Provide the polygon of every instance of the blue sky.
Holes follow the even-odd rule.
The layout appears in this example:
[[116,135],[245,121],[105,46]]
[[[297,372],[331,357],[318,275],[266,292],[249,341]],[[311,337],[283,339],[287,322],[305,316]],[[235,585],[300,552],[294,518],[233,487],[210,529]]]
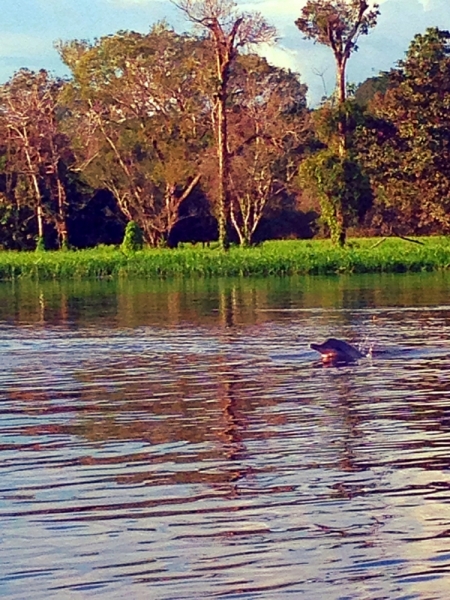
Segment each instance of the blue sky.
[[[67,74],[53,46],[54,40],[86,39],[91,40],[121,30],[133,30],[145,33],[157,21],[164,19],[178,31],[188,30],[188,25],[177,9],[167,0],[3,0],[3,9],[0,21],[0,83],[8,80],[18,68],[25,67],[34,70],[45,68],[60,76]],[[450,30],[450,0],[379,0],[381,14],[377,27],[367,36],[360,39],[360,50],[349,60],[348,79],[357,83],[377,74],[381,70],[387,70],[403,57],[413,36],[429,27],[434,26]],[[301,78],[309,87],[309,98],[312,104],[316,103],[324,93],[331,93],[334,86],[334,64],[331,51],[303,39],[294,22],[306,0],[237,0],[242,9],[259,11],[278,29],[279,41],[275,46],[261,50],[273,64],[289,68],[301,74]]]

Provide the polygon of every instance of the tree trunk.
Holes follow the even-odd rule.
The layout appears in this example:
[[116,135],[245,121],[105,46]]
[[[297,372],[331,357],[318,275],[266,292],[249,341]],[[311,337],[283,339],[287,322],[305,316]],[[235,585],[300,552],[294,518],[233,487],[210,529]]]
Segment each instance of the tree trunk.
[[186,199],[201,179],[201,174],[197,173],[190,183],[186,186],[181,194],[177,192],[177,185],[166,183],[165,198],[165,216],[166,222],[164,227],[163,236],[164,240],[168,240],[170,232],[179,219],[179,210],[180,206]]
[[58,237],[59,245],[60,249],[68,249],[68,231],[67,226],[66,211],[65,207],[66,203],[66,197],[65,190],[58,176],[57,177],[58,206],[58,214],[56,222],[57,224]]
[[333,236],[333,242],[340,247],[344,247],[346,240],[346,232],[345,219],[342,208],[336,210],[334,227]]
[[233,205],[230,208],[230,214],[231,222],[237,234],[239,239],[239,243],[242,247],[246,245],[246,235],[245,224],[241,227],[236,216],[236,214]]
[[346,61],[343,59],[337,59],[337,80],[338,96],[338,100],[339,104],[343,104],[346,99],[346,72],[345,74],[346,66]]
[[41,196],[38,182],[36,174],[32,174],[31,177],[33,185],[35,191],[36,203],[36,215],[38,234],[38,248],[44,244],[44,213],[41,200]]
[[38,234],[38,248],[44,244],[44,214],[42,204],[42,199],[37,176],[34,170],[29,150],[28,139],[25,131],[22,137],[25,143],[25,155],[30,174],[30,176],[35,193],[36,207],[36,214]]
[[224,89],[225,85],[223,84],[217,99],[217,139],[218,161],[219,179],[218,202],[219,245],[223,249],[227,249],[229,245],[227,230],[227,225],[229,210],[229,163],[230,163],[228,149],[228,133],[226,107],[226,93]]
[[41,204],[40,202],[37,206],[36,217],[37,215],[38,236],[39,238],[43,240],[44,238],[43,214],[43,209]]
[[347,119],[344,108],[344,104],[346,100],[346,62],[344,59],[337,62],[337,76],[339,111],[338,133],[339,137],[338,144],[338,151],[340,156],[343,157],[347,150]]

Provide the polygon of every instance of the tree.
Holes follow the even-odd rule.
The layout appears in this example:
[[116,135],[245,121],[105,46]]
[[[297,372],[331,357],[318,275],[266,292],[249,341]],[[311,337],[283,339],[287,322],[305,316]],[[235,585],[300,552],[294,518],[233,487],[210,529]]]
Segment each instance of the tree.
[[17,144],[13,140],[9,130],[6,125],[6,120],[0,112],[0,214],[1,234],[0,243],[2,248],[12,249],[35,248],[36,226],[36,217],[33,203],[27,198],[22,198],[21,189],[26,181],[25,177],[21,177],[17,169],[20,161]]
[[[377,4],[373,4],[372,9],[366,0],[308,0],[300,16],[295,22],[296,26],[305,34],[305,38],[312,39],[331,48],[336,62],[336,83],[338,104],[341,105],[345,103],[347,97],[346,88],[346,67],[351,54],[358,49],[357,41],[360,35],[368,33],[376,24],[379,13]],[[340,141],[340,152],[344,154],[347,146],[345,113],[343,113],[339,121]]]
[[300,180],[305,189],[310,188],[319,199],[322,211],[321,217],[329,227],[333,243],[341,246],[345,244],[347,228],[362,218],[372,204],[372,192],[369,178],[364,175],[357,162],[348,156],[342,157],[331,150],[325,149],[310,156],[302,162],[299,172]]
[[450,95],[450,32],[432,28],[415,36],[404,59],[389,73],[389,86],[385,94],[377,94],[368,108],[374,125],[365,132],[358,135],[357,142],[360,158],[371,178],[377,197],[377,217],[384,220],[383,227],[386,231],[398,231],[402,233],[427,233],[435,231],[450,232],[450,116],[448,99]]
[[79,167],[93,187],[104,187],[112,192],[127,219],[136,222],[142,230],[147,242],[154,245],[165,241],[178,216],[178,208],[201,179],[200,166],[203,147],[208,144],[208,109],[199,88],[204,63],[202,42],[188,36],[179,36],[163,24],[158,24],[146,35],[130,32],[123,32],[103,38],[92,45],[77,41],[58,45],[61,55],[73,72],[72,95],[72,130],[76,132],[74,141]]
[[63,85],[62,81],[52,78],[44,69],[36,73],[23,69],[16,73],[12,79],[1,88],[0,101],[3,121],[8,132],[10,151],[14,146],[14,151],[8,153],[8,160],[5,166],[6,171],[14,171],[19,179],[25,180],[25,188],[32,197],[36,216],[38,237],[42,248],[44,242],[44,221],[52,220],[58,232],[60,246],[68,246],[68,236],[66,210],[67,202],[64,180],[68,162],[72,158],[68,139],[60,130],[60,93]]
[[214,92],[213,113],[213,120],[217,147],[218,169],[218,206],[219,240],[222,247],[226,248],[228,244],[227,235],[227,225],[230,208],[230,157],[228,139],[228,120],[227,105],[231,68],[237,57],[240,49],[258,44],[271,42],[275,36],[275,29],[266,22],[260,14],[256,13],[251,14],[238,12],[236,3],[232,0],[181,0],[172,2],[183,11],[188,20],[202,28],[206,29],[214,51],[216,67],[216,84]]
[[377,16],[379,15],[378,4],[373,4],[372,9],[366,0],[308,0],[302,11],[302,15],[295,22],[296,26],[305,34],[305,38],[312,39],[331,48],[336,62],[337,76],[337,90],[339,102],[344,102],[346,98],[346,66],[352,52],[358,49],[357,42],[360,35],[368,33],[370,29],[376,25]]
[[322,207],[322,216],[330,228],[332,240],[339,245],[345,245],[346,230],[357,214],[361,217],[371,202],[367,178],[362,171],[353,152],[350,136],[353,131],[351,120],[355,110],[354,101],[347,99],[346,67],[351,54],[358,49],[357,42],[360,35],[368,33],[371,28],[375,26],[379,12],[377,3],[370,6],[366,0],[308,0],[295,24],[306,37],[331,48],[336,62],[337,106],[332,103],[324,106],[318,113],[318,121],[322,120],[321,126],[326,135],[322,135],[322,142],[327,148],[308,158],[300,170],[300,179],[304,185],[314,190],[318,196]]
[[374,98],[375,94],[379,93],[384,94],[387,90],[389,86],[389,74],[386,72],[382,72],[377,76],[368,78],[357,87],[355,91],[355,102],[362,107],[366,107],[369,102]]
[[137,224],[133,221],[129,221],[126,227],[123,240],[121,246],[122,251],[126,253],[135,252],[143,249],[143,237],[142,232]]
[[245,55],[240,57],[234,66],[230,83],[230,113],[229,122],[231,202],[230,219],[242,245],[253,244],[254,235],[264,216],[275,204],[277,199],[289,193],[310,131],[308,112],[306,106],[306,86],[302,84],[296,74],[269,65],[266,60],[256,55]]

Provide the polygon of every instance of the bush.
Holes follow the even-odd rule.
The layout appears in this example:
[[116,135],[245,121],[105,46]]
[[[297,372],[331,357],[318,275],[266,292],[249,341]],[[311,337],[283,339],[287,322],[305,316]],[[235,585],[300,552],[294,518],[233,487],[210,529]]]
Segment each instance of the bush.
[[143,249],[143,235],[141,230],[135,221],[130,221],[127,225],[125,231],[124,238],[121,247],[122,251],[127,252],[135,252]]

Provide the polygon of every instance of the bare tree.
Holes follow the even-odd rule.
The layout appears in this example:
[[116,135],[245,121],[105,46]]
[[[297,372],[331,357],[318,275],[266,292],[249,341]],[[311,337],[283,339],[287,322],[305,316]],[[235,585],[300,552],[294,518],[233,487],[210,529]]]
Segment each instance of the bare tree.
[[227,225],[230,209],[230,154],[228,142],[228,130],[227,107],[228,89],[232,66],[238,54],[240,49],[253,46],[262,43],[270,43],[275,39],[276,31],[274,27],[268,24],[260,13],[240,13],[235,0],[170,0],[186,15],[187,19],[202,29],[207,31],[215,54],[217,84],[214,95],[213,110],[213,119],[217,148],[218,170],[218,206],[219,242],[224,249],[228,246],[227,231]]

